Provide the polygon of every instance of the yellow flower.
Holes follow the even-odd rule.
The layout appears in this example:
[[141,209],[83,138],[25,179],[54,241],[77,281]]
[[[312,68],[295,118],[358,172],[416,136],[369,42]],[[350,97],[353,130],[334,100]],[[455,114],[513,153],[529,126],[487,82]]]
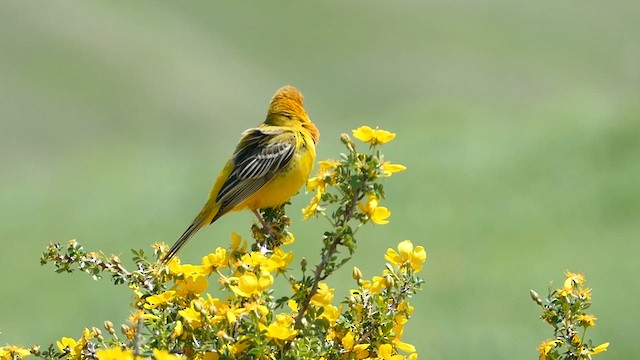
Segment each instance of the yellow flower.
[[237,357],[246,349],[252,344],[248,341],[246,336],[242,336],[237,340],[238,341],[231,346],[230,345],[230,349],[233,355]]
[[590,351],[590,355],[591,354],[595,355],[596,354],[607,351],[609,344],[609,342],[607,342],[597,346]]
[[550,339],[545,341],[538,346],[538,350],[540,354],[539,356],[539,360],[546,360],[548,355],[551,350],[557,346],[557,345],[562,344],[562,340],[550,340]]
[[392,214],[386,207],[378,206],[380,200],[374,196],[369,196],[365,204],[359,203],[358,204],[362,212],[366,214],[373,223],[381,225],[386,224],[390,221],[386,219]]
[[325,160],[318,162],[319,168],[316,176],[310,178],[307,182],[307,191],[312,191],[317,190],[320,195],[326,191],[326,186],[334,183],[335,178],[335,174],[334,169],[337,167],[342,165],[341,162],[333,160]]
[[176,320],[175,326],[172,332],[171,337],[173,339],[175,339],[179,337],[183,334],[183,326],[181,321],[179,319],[177,322]]
[[579,297],[584,300],[589,301],[591,300],[591,289],[589,288],[581,288],[579,292]]
[[355,344],[355,339],[353,334],[350,330],[345,337],[343,337],[341,341],[344,349],[355,354],[356,359],[363,359],[369,356],[369,353],[367,349],[371,344]]
[[267,259],[266,264],[266,269],[269,271],[282,271],[286,270],[286,267],[290,264],[293,259],[293,252],[289,252],[285,253],[280,247],[276,247],[273,252],[270,258]]
[[132,350],[124,350],[118,347],[114,347],[116,348],[99,349],[95,352],[98,360],[134,360],[134,355]]
[[394,173],[404,171],[407,169],[404,165],[398,164],[391,164],[391,163],[387,161],[382,164],[382,170],[384,175],[388,177],[392,175]]
[[11,360],[15,358],[20,359],[24,357],[28,356],[32,353],[27,349],[26,349],[21,346],[12,345],[8,345],[4,347],[0,347],[0,360]]
[[241,258],[242,263],[246,265],[254,268],[258,267],[267,262],[267,259],[265,255],[260,252],[252,252],[250,253],[244,254]]
[[203,354],[196,354],[195,359],[196,360],[219,360],[219,354],[216,352],[207,352]]
[[426,260],[427,255],[425,250],[421,245],[414,248],[413,243],[409,240],[405,240],[398,245],[398,252],[390,248],[386,252],[385,259],[395,265],[400,267],[408,265],[416,271],[420,271],[422,269],[422,265]]
[[176,283],[180,291],[181,295],[194,294],[200,294],[204,292],[208,287],[208,280],[203,276],[190,276],[192,277],[187,277],[183,280],[177,280]]
[[322,282],[318,284],[318,288],[316,294],[313,295],[310,302],[313,305],[321,307],[328,305],[330,305],[334,297],[335,289],[331,288],[330,289],[326,283]]
[[378,294],[380,293],[382,289],[386,287],[385,285],[384,277],[380,276],[374,276],[372,280],[373,281],[365,280],[363,281],[361,286],[362,288],[370,291],[370,293],[374,294]]
[[273,283],[273,276],[267,271],[261,271],[259,278],[256,274],[251,272],[247,272],[238,278],[237,285],[235,286],[230,286],[231,290],[236,294],[243,297],[249,297],[269,288]]
[[237,233],[232,231],[231,236],[231,243],[230,247],[233,252],[238,252],[243,253],[245,252],[248,245],[247,241],[242,239],[242,237]]
[[178,313],[186,322],[190,327],[195,329],[202,325],[202,315],[199,311],[195,309],[195,300],[191,302],[191,307],[178,311]]
[[565,274],[566,279],[564,283],[564,287],[567,288],[584,284],[585,280],[585,278],[583,274],[566,271]]
[[208,269],[209,273],[214,269],[221,268],[225,268],[227,265],[227,253],[225,248],[217,247],[214,253],[211,253],[206,256],[202,258],[202,265]]
[[583,326],[588,327],[594,327],[595,325],[595,320],[597,319],[595,316],[587,314],[583,314],[585,315],[579,315],[578,314],[577,319]]
[[404,359],[404,356],[398,354],[394,354],[395,352],[392,345],[390,344],[383,344],[378,347],[377,354],[378,358],[385,360],[400,360]]
[[175,276],[184,278],[191,277],[208,276],[211,272],[209,267],[198,265],[187,264],[181,265],[179,259],[173,258],[169,263],[169,269],[171,273]]
[[295,241],[295,237],[293,233],[289,231],[285,230],[284,235],[284,236],[281,240],[283,245],[289,245],[294,243]]
[[283,340],[291,340],[297,335],[298,331],[293,329],[293,316],[286,314],[277,314],[276,317],[276,322],[271,324],[267,327],[261,324],[262,330],[266,330],[266,334],[269,338]]
[[78,359],[80,356],[82,350],[82,346],[75,339],[67,337],[63,337],[61,340],[56,342],[57,346],[62,353],[68,354],[68,359]]
[[345,350],[349,350],[353,349],[354,343],[354,337],[352,332],[350,331],[342,338],[341,342]]
[[319,207],[320,200],[321,198],[321,194],[318,190],[315,196],[311,199],[310,203],[306,207],[302,209],[303,219],[303,220],[307,220],[313,216],[315,216],[319,210],[323,210]]
[[212,298],[208,293],[207,295],[208,297],[207,304],[210,308],[212,305],[215,311],[214,321],[226,320],[230,324],[234,324],[237,320],[239,315],[241,315],[245,310],[242,308],[238,308],[237,305],[234,305],[231,300],[223,301],[217,298]]
[[171,354],[166,350],[163,350],[153,349],[153,353],[155,360],[180,360],[184,358]]
[[146,304],[143,306],[147,309],[154,309],[159,306],[173,300],[174,296],[175,298],[176,291],[170,290],[171,291],[166,291],[161,294],[157,295],[153,295],[146,298]]
[[394,346],[399,349],[405,352],[410,353],[415,353],[416,351],[415,347],[411,344],[404,342],[403,342],[398,339],[394,339],[393,342]]
[[246,302],[243,304],[243,308],[238,309],[243,313],[253,313],[258,317],[262,319],[268,314],[269,314],[269,309],[267,306],[260,304],[256,302]]
[[292,299],[289,299],[287,303],[288,306],[292,311],[297,312],[299,311],[299,307],[296,301]]
[[568,297],[573,294],[573,289],[570,285],[570,287],[563,287],[562,289],[558,289],[557,291],[558,295],[564,297]]
[[332,326],[336,323],[340,315],[340,311],[337,306],[331,305],[325,305],[323,313],[318,317],[328,320],[329,322]]
[[377,129],[379,128],[373,129],[368,126],[362,126],[357,129],[353,130],[353,135],[355,138],[364,142],[369,142],[373,146],[380,144],[384,144],[394,139],[396,134],[385,130]]

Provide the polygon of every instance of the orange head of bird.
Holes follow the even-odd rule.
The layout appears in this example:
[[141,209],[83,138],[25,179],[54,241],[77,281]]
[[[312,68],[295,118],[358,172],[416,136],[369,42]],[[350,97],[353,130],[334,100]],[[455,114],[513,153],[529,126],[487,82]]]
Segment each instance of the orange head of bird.
[[299,122],[302,127],[309,131],[313,138],[315,144],[318,144],[319,135],[319,131],[311,121],[303,106],[303,102],[304,98],[300,91],[294,86],[288,85],[277,90],[272,98],[265,123],[272,125],[278,125],[291,124],[291,122]]

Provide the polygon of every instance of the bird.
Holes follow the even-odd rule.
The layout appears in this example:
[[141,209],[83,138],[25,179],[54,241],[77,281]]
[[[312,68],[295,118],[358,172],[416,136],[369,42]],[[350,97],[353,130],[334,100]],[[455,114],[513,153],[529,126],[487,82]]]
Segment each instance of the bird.
[[254,213],[262,224],[265,224],[258,210],[276,207],[287,202],[307,181],[314,166],[317,146],[320,134],[318,129],[309,117],[303,106],[303,95],[295,86],[287,85],[277,90],[271,99],[265,121],[256,127],[245,130],[231,157],[224,166],[210,191],[208,200],[195,218],[162,259],[166,265],[194,234],[203,227],[213,223],[228,212],[247,209]]

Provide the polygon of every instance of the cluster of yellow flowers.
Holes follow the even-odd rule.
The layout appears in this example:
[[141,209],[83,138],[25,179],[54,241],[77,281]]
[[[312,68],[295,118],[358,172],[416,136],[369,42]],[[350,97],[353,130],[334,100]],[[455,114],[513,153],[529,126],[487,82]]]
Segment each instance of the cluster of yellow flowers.
[[[219,247],[195,264],[182,264],[177,256],[166,265],[148,260],[141,251],[134,252],[137,271],[127,271],[116,256],[107,257],[99,252],[86,252],[76,240],[68,242],[66,252],[57,244],[51,244],[43,256],[42,263],[53,262],[60,269],[71,272],[73,265],[99,279],[101,272],[109,272],[115,284],[126,284],[133,293],[132,313],[127,324],[121,326],[119,336],[111,322],[105,321],[106,336],[97,328],[85,329],[79,339],[64,337],[46,351],[10,346],[0,347],[0,360],[20,359],[31,354],[44,359],[152,359],[161,360],[192,359],[203,360],[256,358],[271,359],[285,358],[306,359],[417,359],[415,347],[401,340],[405,326],[414,310],[407,300],[421,288],[422,280],[416,276],[426,260],[426,250],[408,240],[403,241],[394,249],[389,248],[384,256],[388,263],[380,275],[365,280],[361,271],[354,266],[353,276],[358,285],[339,304],[335,305],[335,291],[325,280],[350,259],[337,250],[345,246],[352,254],[356,247],[355,232],[364,223],[388,224],[391,212],[379,203],[384,196],[383,187],[377,181],[407,168],[384,160],[377,147],[392,140],[396,134],[364,126],[353,131],[353,137],[369,144],[370,154],[355,152],[355,146],[346,134],[341,138],[350,152],[341,159],[321,161],[317,175],[308,180],[307,190],[314,193],[310,204],[303,210],[304,220],[319,215],[326,216],[333,228],[324,233],[320,262],[311,274],[307,273],[305,259],[301,262],[302,278],[298,279],[288,272],[295,255],[284,248],[296,239],[288,230],[289,219],[280,212],[267,219],[272,229],[251,228],[256,242],[252,247],[238,233],[232,233],[229,247]],[[260,244],[265,231],[276,232],[280,240],[268,249]],[[278,278],[288,284],[291,293],[274,295]],[[165,244],[153,244],[155,257],[160,258],[169,250]],[[328,206],[338,208],[330,214],[323,213]]]
[[[316,193],[315,194],[308,206],[302,210],[304,221],[310,218],[325,210],[320,205],[323,195],[329,186],[336,185],[338,175],[340,170],[346,166],[351,165],[341,161],[331,160],[319,161],[319,170],[315,176],[309,179],[307,186],[307,191]],[[365,202],[359,202],[358,207],[373,223],[381,225],[389,223],[387,219],[391,216],[391,212],[385,207],[379,205],[380,201],[379,197],[375,195],[369,195]],[[389,142],[395,138],[396,134],[385,130],[377,129],[373,129],[368,126],[362,126],[352,131],[353,136],[357,139],[369,144],[372,148]],[[388,161],[382,162],[374,162],[372,169],[376,176],[390,177],[394,173],[406,170],[406,166],[399,164],[393,164]],[[367,157],[357,157],[357,163],[352,165],[357,169],[362,169],[367,167]],[[355,152],[354,145],[350,144],[348,147]]]
[[[605,342],[597,346],[592,346],[590,341],[586,341],[585,337],[587,329],[595,326],[596,317],[583,311],[590,307],[591,295],[591,289],[584,286],[586,280],[583,274],[566,271],[563,287],[552,292],[546,300],[546,305],[535,291],[531,291],[532,299],[543,308],[542,319],[554,327],[555,338],[546,340],[538,346],[539,360],[556,359],[590,359],[594,355],[607,351],[609,343]],[[563,345],[565,349],[562,356],[558,355]],[[581,335],[578,330],[579,326],[583,328]]]
[[[289,311],[277,313],[269,291],[274,282],[274,274],[283,273],[293,258],[292,253],[277,249],[267,254],[246,251],[247,244],[238,234],[233,233],[230,249],[218,248],[212,253],[202,258],[201,265],[181,264],[175,258],[169,265],[169,276],[174,284],[171,289],[155,295],[146,296],[134,286],[136,312],[130,318],[131,326],[123,325],[122,331],[130,341],[135,339],[139,321],[159,332],[157,342],[167,348],[180,349],[186,358],[214,360],[224,355],[243,359],[250,354],[267,356],[285,348],[285,343],[295,341],[302,331],[296,328],[294,319],[298,316],[298,303],[291,298],[287,303]],[[345,359],[417,359],[414,346],[400,340],[405,326],[414,308],[406,301],[394,296],[394,288],[399,289],[416,280],[415,273],[420,270],[426,259],[424,247],[414,245],[407,239],[395,249],[388,249],[385,257],[390,263],[382,276],[374,276],[372,280],[363,280],[360,270],[353,270],[357,275],[358,289],[351,289],[347,309],[333,305],[335,290],[322,281],[310,302],[311,309],[305,317],[305,322],[324,327],[326,336],[323,340],[339,351]],[[65,353],[68,359],[79,359],[88,342],[100,335],[100,330],[85,330],[80,340],[65,337],[57,343],[59,349]],[[383,333],[374,341],[364,333],[376,332],[366,326],[367,317],[384,310],[392,325],[388,333]],[[134,350],[121,346],[113,346],[97,350],[96,357],[101,360],[122,359],[134,359]],[[208,287],[208,280],[213,273],[217,275],[219,283],[228,295],[224,300],[204,293]],[[182,359],[185,358],[162,350],[153,349],[153,358],[160,360]],[[205,345],[198,349],[193,339],[213,339],[209,350]],[[349,324],[338,321],[342,313],[348,313],[352,320]],[[408,357],[398,354],[398,350],[409,353]],[[263,348],[265,352],[255,353],[256,348]],[[223,275],[224,268],[233,276]],[[112,325],[106,325],[107,331],[112,332]],[[383,309],[375,309],[376,304],[382,304]]]

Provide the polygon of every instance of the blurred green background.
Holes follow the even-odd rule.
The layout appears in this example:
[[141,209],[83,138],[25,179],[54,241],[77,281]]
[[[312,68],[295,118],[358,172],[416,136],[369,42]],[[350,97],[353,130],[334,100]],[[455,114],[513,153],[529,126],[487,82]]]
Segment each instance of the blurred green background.
[[[393,213],[390,224],[366,229],[359,239],[360,248],[351,264],[333,282],[339,299],[352,284],[349,268],[357,263],[368,278],[382,271],[384,250],[407,238],[426,247],[429,255],[423,274],[427,286],[413,301],[416,311],[405,333],[405,340],[416,344],[422,359],[535,359],[537,344],[552,336],[552,329],[538,319],[539,311],[527,293],[532,287],[544,295],[551,280],[560,285],[565,269],[586,274],[593,296],[597,326],[587,334],[597,342],[611,341],[610,351],[601,358],[628,359],[640,356],[637,344],[640,255],[640,2],[628,0],[612,2],[580,1],[530,2],[462,1],[236,2],[166,2],[2,1],[0,7],[0,222],[3,249],[0,264],[0,343],[49,344],[64,336],[78,337],[84,327],[126,320],[130,292],[105,280],[96,282],[83,274],[59,275],[38,263],[46,244],[76,238],[87,248],[128,256],[131,248],[147,248],[153,241],[173,242],[200,208],[215,177],[243,131],[263,120],[271,94],[283,84],[297,85],[306,96],[305,107],[322,132],[318,158],[336,157],[341,148],[339,134],[365,124],[397,132],[397,139],[385,146],[386,157],[409,168],[388,180],[386,205]],[[247,236],[252,215],[238,212],[199,233],[181,254],[186,261],[195,261],[218,244],[227,244],[232,229]],[[309,198],[300,194],[290,206],[297,258],[317,259],[323,221],[301,222],[300,210]]]

